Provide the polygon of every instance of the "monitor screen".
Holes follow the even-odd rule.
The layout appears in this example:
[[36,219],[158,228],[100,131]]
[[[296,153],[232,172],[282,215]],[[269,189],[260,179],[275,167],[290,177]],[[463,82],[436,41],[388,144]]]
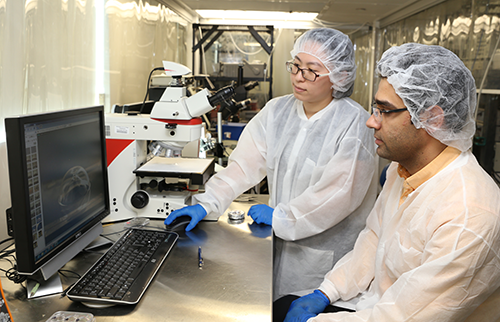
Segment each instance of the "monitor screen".
[[[96,226],[100,226],[100,222],[109,212],[109,193],[108,189],[103,106],[5,118],[12,209],[7,215],[8,229],[12,228],[15,241],[17,265],[19,274],[33,275],[47,263],[57,261],[56,271],[90,242],[96,236],[81,239]],[[63,252],[67,252],[61,259],[55,260]]]

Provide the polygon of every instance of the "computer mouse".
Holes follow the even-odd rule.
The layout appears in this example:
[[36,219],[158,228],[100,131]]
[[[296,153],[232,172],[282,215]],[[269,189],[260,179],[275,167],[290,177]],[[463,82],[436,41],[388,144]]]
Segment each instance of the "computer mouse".
[[187,215],[183,215],[174,219],[170,225],[165,225],[166,230],[169,231],[177,232],[181,232],[185,231],[186,226],[190,223],[191,219],[191,217]]

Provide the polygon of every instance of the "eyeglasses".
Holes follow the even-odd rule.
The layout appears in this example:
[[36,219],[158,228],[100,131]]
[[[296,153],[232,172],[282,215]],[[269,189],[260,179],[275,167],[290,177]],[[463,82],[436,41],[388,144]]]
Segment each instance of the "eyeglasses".
[[380,123],[382,122],[382,115],[388,113],[392,113],[406,111],[407,109],[408,108],[404,108],[389,110],[382,110],[376,106],[376,104],[375,102],[372,106],[372,114],[377,122]]
[[319,77],[328,76],[329,74],[330,73],[324,74],[318,74],[310,69],[306,68],[300,68],[297,64],[290,61],[286,62],[286,67],[287,71],[294,75],[296,75],[299,71],[302,73],[302,77],[307,80],[313,82]]

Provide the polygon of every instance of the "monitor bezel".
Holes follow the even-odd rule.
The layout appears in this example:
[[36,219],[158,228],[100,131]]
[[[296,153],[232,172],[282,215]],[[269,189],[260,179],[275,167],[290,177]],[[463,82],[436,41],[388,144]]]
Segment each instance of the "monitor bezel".
[[[33,114],[23,115],[5,118],[5,125],[11,199],[11,213],[7,221],[12,225],[16,254],[17,270],[20,275],[33,275],[45,265],[73,244],[79,241],[90,230],[100,223],[110,212],[108,177],[107,170],[105,121],[104,106],[96,106]],[[102,159],[105,205],[104,210],[98,214],[62,243],[57,246],[45,256],[36,263],[34,254],[28,182],[28,170],[26,165],[25,140],[24,125],[28,124],[61,119],[74,116],[93,114],[99,114]]]

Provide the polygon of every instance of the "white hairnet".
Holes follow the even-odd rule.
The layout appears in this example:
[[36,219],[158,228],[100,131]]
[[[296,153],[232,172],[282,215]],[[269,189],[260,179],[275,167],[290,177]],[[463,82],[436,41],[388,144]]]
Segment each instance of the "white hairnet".
[[[377,73],[387,79],[410,112],[412,121],[416,128],[424,128],[432,136],[444,144],[454,147],[462,151],[468,150],[472,145],[472,138],[475,132],[474,112],[476,107],[476,90],[475,81],[471,73],[457,56],[451,51],[439,46],[410,43],[390,48],[383,55],[377,65]],[[444,124],[440,124],[426,112],[437,105],[444,111]]]
[[318,28],[307,31],[297,39],[291,52],[292,59],[300,53],[305,53],[313,56],[320,60],[330,73],[329,77],[332,84],[333,92],[332,96],[336,98],[348,97],[352,94],[354,81],[356,76],[356,69],[354,57],[354,49],[351,41],[348,36],[337,30],[329,28]]

